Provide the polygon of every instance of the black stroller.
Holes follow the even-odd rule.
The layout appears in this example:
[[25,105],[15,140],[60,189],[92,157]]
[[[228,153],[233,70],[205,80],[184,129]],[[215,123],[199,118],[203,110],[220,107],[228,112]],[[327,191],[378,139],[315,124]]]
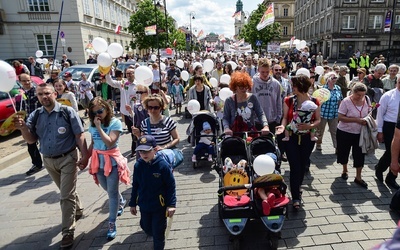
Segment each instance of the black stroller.
[[[188,128],[187,132],[189,141],[194,147],[198,144],[201,137],[206,137],[200,133],[203,129],[203,123],[206,122],[210,123],[212,134],[213,132],[212,138],[214,150],[214,154],[212,157],[213,161],[209,163],[208,158],[209,155],[206,149],[201,150],[196,156],[196,162],[193,162],[193,168],[199,167],[203,165],[211,165],[215,164],[216,154],[217,150],[215,144],[216,146],[216,139],[220,132],[219,124],[217,118],[214,113],[204,110],[205,111],[200,111],[194,114],[191,123]],[[206,136],[209,137],[211,136]]]
[[[219,173],[218,208],[219,216],[232,236],[233,245],[234,249],[240,249],[240,242],[238,237],[242,232],[250,219],[260,219],[267,229],[269,243],[269,247],[273,249],[277,249],[280,234],[286,214],[288,198],[285,196],[287,187],[282,178],[279,174],[270,174],[259,177],[255,174],[252,163],[257,156],[268,153],[272,153],[276,155],[278,160],[280,157],[279,149],[275,145],[274,135],[260,136],[247,141],[242,137],[247,138],[247,133],[242,133],[241,137],[224,137],[220,144],[219,160],[220,168],[217,169]],[[273,189],[279,198],[277,203],[272,206],[268,215],[263,214],[262,201],[257,192],[257,188],[262,188],[266,190]],[[237,168],[228,172],[224,171],[222,167],[227,157],[231,158],[233,164],[237,164],[241,160],[247,160],[247,166],[239,176]],[[275,169],[280,169],[280,161],[276,161]],[[227,178],[232,181],[227,183]],[[221,138],[225,135],[221,135]]]

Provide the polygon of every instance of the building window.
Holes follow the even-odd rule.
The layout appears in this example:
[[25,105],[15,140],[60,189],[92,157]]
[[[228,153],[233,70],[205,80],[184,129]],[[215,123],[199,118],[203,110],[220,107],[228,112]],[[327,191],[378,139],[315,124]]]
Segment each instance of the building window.
[[288,26],[283,26],[283,35],[286,36],[288,35]]
[[102,4],[103,8],[103,15],[104,21],[109,21],[109,13],[107,0],[103,0]]
[[327,7],[330,7],[332,4],[332,0],[328,0],[327,3]]
[[315,8],[317,14],[320,10],[319,1],[317,0],[316,3],[316,7]]
[[115,10],[114,3],[113,5],[110,1],[110,6],[109,10],[110,8],[110,12],[111,22],[114,23],[115,23]]
[[382,42],[378,41],[367,41],[367,46],[380,46],[381,44],[380,43]]
[[382,0],[371,0],[371,3],[383,3],[386,1]]
[[331,30],[331,18],[329,15],[326,20],[326,30],[329,30],[327,31]]
[[91,13],[90,14],[90,9],[89,0],[83,0],[83,6],[84,14],[86,15],[90,15]]
[[50,34],[38,34],[37,36],[36,34],[38,49],[42,51],[43,51],[43,55],[46,56],[50,56],[54,55],[54,49],[52,41],[52,38]]
[[39,12],[39,11],[43,12],[45,11],[49,11],[49,4],[48,0],[28,0],[29,10],[32,11]]
[[371,29],[380,29],[382,26],[382,16],[380,15],[370,15],[369,17],[368,24],[368,28]]
[[99,0],[95,0],[93,1],[94,7],[94,14],[96,18],[100,18],[100,7]]
[[283,14],[286,18],[288,15],[288,8],[284,8],[283,10]]
[[93,39],[93,35],[88,35],[88,40],[90,44],[92,43]]
[[344,3],[357,3],[358,0],[344,0]]
[[400,29],[400,15],[396,15],[394,24],[395,28],[394,26],[395,29]]
[[355,29],[356,21],[356,16],[354,15],[344,15],[342,19],[342,29]]

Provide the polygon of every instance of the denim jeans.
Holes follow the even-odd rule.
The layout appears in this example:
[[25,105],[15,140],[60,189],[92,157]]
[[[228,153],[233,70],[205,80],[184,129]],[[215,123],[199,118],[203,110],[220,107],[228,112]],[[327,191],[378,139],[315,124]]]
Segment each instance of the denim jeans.
[[197,156],[201,151],[206,150],[209,155],[213,155],[214,153],[214,149],[212,145],[208,145],[204,143],[198,143],[195,148],[193,154]]
[[115,223],[116,220],[120,202],[123,203],[123,198],[121,194],[119,192],[119,178],[117,166],[113,166],[111,172],[107,178],[104,174],[104,170],[100,168],[97,174],[97,177],[102,188],[106,191],[107,191],[109,199],[109,222],[111,222]]
[[152,212],[148,212],[140,211],[141,215],[140,224],[141,227],[147,235],[152,236],[153,236],[153,244],[154,250],[160,250],[164,249],[165,243],[165,231],[167,222],[166,215],[166,211],[167,210],[163,209],[158,211]]

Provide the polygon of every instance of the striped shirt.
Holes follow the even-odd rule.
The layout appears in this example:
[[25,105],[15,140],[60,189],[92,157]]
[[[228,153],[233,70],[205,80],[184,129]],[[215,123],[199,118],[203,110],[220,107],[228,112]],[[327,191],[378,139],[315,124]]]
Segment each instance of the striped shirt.
[[[171,131],[173,131],[176,127],[176,122],[170,117],[163,116],[163,119],[157,124],[150,124],[151,134],[155,139],[158,146],[159,145],[164,145],[172,141],[171,138]],[[141,122],[141,131],[146,135],[148,135],[148,127],[147,122],[150,122],[150,118],[146,119]]]
[[321,105],[321,112],[320,114],[322,118],[327,119],[334,119],[338,117],[338,113],[339,103],[343,98],[342,94],[341,89],[338,85],[334,85],[333,89],[331,90],[328,88],[327,84],[323,86],[325,87],[323,88],[329,89],[331,95],[329,99]]

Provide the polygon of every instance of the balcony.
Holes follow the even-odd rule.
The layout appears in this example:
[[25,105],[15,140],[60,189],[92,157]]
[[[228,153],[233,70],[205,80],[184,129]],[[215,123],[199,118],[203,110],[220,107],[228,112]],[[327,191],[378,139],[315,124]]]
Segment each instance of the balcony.
[[48,12],[28,12],[28,19],[31,21],[46,21],[51,20],[51,14],[59,14],[56,12],[52,13]]

